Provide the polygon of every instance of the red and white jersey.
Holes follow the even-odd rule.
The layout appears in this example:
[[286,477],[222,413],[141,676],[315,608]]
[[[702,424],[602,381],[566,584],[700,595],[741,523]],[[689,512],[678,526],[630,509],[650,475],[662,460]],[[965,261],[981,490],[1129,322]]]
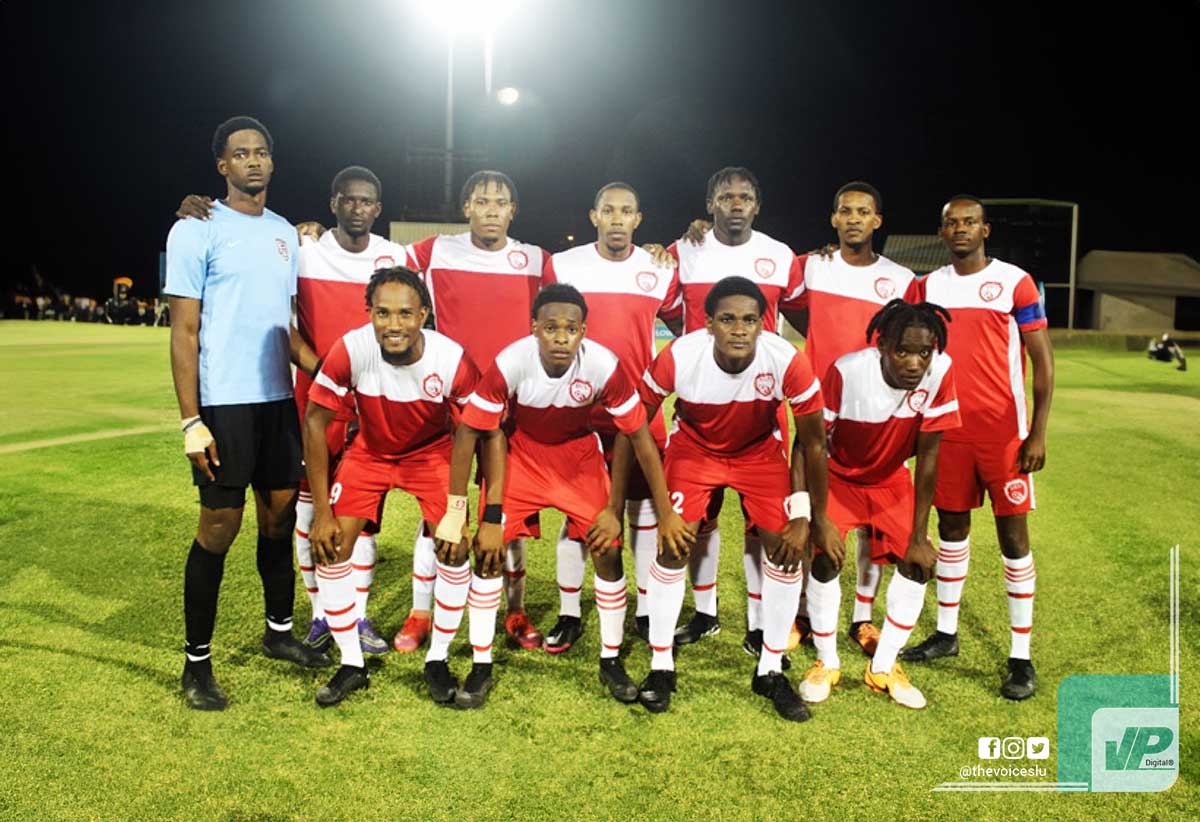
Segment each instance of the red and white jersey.
[[634,388],[619,367],[616,355],[595,341],[584,339],[567,371],[557,378],[547,375],[541,362],[536,337],[526,336],[503,350],[482,378],[463,411],[463,422],[479,430],[498,429],[507,403],[519,434],[544,444],[556,444],[595,435],[589,422],[594,406],[600,406],[613,418],[618,430],[629,435],[646,422],[645,413]]
[[1016,266],[994,259],[984,269],[974,274],[961,276],[949,265],[934,271],[921,282],[920,289],[923,299],[947,308],[953,321],[948,330],[947,353],[956,361],[956,378],[961,404],[962,427],[947,435],[947,439],[1002,441],[1027,437],[1027,408],[1024,384],[1025,358],[1021,333],[1048,327],[1038,290],[1031,276]]
[[680,240],[667,249],[679,262],[678,272],[680,288],[672,302],[667,306],[665,316],[672,319],[683,316],[685,334],[704,328],[706,321],[704,301],[713,284],[729,276],[742,276],[756,283],[762,291],[767,301],[767,310],[763,317],[763,329],[774,333],[778,328],[778,315],[780,308],[790,309],[797,306],[803,287],[805,258],[796,256],[787,245],[755,230],[747,242],[737,246],[721,244],[711,229],[705,235],[703,245],[696,245]]
[[677,395],[672,436],[683,435],[704,450],[727,458],[772,437],[784,441],[777,421],[779,405],[787,401],[796,417],[822,410],[821,388],[806,356],[788,341],[774,333],[764,332],[758,337],[754,359],[748,368],[737,374],[731,374],[721,369],[715,360],[714,339],[705,329],[687,334],[671,342],[660,352],[644,375],[639,389],[645,403],[656,409],[671,392]]
[[508,238],[505,246],[492,252],[473,245],[469,232],[455,235],[439,235],[425,239],[409,247],[409,266],[422,273],[433,302],[436,327],[441,332],[462,344],[468,355],[481,371],[486,372],[499,352],[508,345],[530,333],[532,303],[543,284],[543,272],[549,255],[540,248]]
[[[603,258],[593,242],[552,255],[546,274],[548,280],[572,285],[583,294],[588,305],[587,338],[598,342],[615,354],[630,385],[636,386],[655,355],[655,321],[679,290],[677,269],[657,267],[649,253],[635,245],[624,261],[614,261]],[[593,424],[596,430],[606,433],[617,431],[610,415],[598,409],[593,415]],[[650,429],[660,444],[666,439],[661,415],[656,415]]]
[[359,410],[360,432],[352,447],[362,442],[373,455],[385,458],[400,458],[431,446],[448,444],[453,419],[476,386],[480,375],[460,345],[436,331],[423,330],[425,348],[420,360],[409,365],[397,366],[384,361],[372,324],[368,324],[346,334],[331,347],[310,390],[309,401],[335,410],[352,391]]
[[846,263],[838,250],[829,261],[813,255],[807,259],[804,274],[804,287],[798,303],[809,308],[809,318],[805,349],[817,375],[825,375],[834,361],[846,354],[857,351],[870,343],[866,339],[866,329],[870,321],[883,305],[896,298],[902,298],[910,302],[917,302],[918,292],[916,277],[912,271],[882,256],[869,266],[854,266]]
[[822,387],[825,407],[824,413],[829,442],[830,472],[849,482],[865,485],[883,484],[898,472],[906,470],[904,462],[914,454],[918,432],[944,431],[961,426],[952,359],[945,353],[935,351],[927,372],[917,387],[910,391],[888,385],[883,376],[880,350],[874,346],[841,356],[829,369]]
[[[299,249],[296,305],[298,330],[319,358],[323,358],[338,339],[369,320],[365,299],[365,287],[376,269],[406,264],[407,253],[404,247],[374,234],[369,235],[367,248],[358,254],[347,251],[337,242],[334,231],[326,231],[318,241],[304,236]],[[297,369],[295,373],[295,398],[302,416],[313,378]],[[354,415],[353,401],[338,410],[338,419],[351,419]]]

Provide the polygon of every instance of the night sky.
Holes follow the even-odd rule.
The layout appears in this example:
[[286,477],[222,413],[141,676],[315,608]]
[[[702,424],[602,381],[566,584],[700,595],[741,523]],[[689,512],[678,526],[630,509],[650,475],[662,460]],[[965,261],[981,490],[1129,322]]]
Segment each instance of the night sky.
[[[803,251],[833,238],[828,219],[833,192],[848,179],[867,179],[884,193],[885,233],[933,233],[941,203],[952,193],[1073,200],[1081,204],[1080,254],[1094,248],[1184,252],[1200,258],[1200,236],[1188,218],[1197,195],[1196,128],[1200,3],[1142,2],[1107,10],[1099,4],[725,2],[525,0],[496,32],[495,84],[521,88],[519,105],[504,109],[483,97],[480,36],[458,39],[457,127],[460,146],[480,150],[516,179],[522,204],[510,234],[559,251],[568,233],[594,239],[586,214],[596,187],[616,178],[638,187],[646,214],[638,240],[669,242],[702,210],[706,177],[724,164],[747,165],[759,175],[765,195],[758,227]],[[214,126],[234,113],[257,116],[274,132],[277,165],[267,205],[290,220],[330,220],[328,181],[345,164],[366,164],[384,180],[384,211],[377,234],[415,197],[405,176],[404,144],[441,146],[444,120],[445,36],[406,1],[352,3],[300,0],[221,2],[3,3],[10,169],[17,176],[3,264],[6,282],[36,264],[48,279],[78,294],[104,297],[113,275],[133,275],[143,296],[156,289],[157,260],[179,199],[186,193],[224,194],[208,148]]]

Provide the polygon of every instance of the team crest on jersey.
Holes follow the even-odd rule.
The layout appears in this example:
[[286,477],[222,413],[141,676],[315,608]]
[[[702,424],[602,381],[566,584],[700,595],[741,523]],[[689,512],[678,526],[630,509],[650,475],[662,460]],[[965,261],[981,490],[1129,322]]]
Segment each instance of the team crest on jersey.
[[776,272],[776,265],[774,261],[768,258],[757,258],[754,263],[754,269],[757,275],[764,279],[770,278]]
[[373,266],[375,270],[394,267],[396,264],[393,257],[388,254],[375,258]]
[[757,393],[762,396],[768,398],[773,394],[776,382],[775,376],[772,373],[764,372],[757,375],[754,380],[754,386]]
[[1004,493],[1007,500],[1014,505],[1019,505],[1025,502],[1028,497],[1029,490],[1026,480],[1019,478],[1006,482],[1004,486]]
[[986,302],[990,302],[1000,297],[1003,291],[1003,286],[1000,282],[990,281],[982,284],[979,289],[979,296]]
[[443,390],[443,382],[441,378],[438,374],[434,373],[427,376],[422,383],[423,390],[429,398],[437,399],[441,397]]
[[528,257],[525,252],[518,250],[508,252],[507,259],[511,267],[515,269],[523,269],[527,267],[528,263]]
[[290,257],[286,241],[277,237],[275,240],[277,251],[281,257],[285,262],[290,262]]
[[575,401],[579,403],[586,403],[592,398],[593,392],[593,386],[587,381],[582,379],[576,378],[569,384],[568,389],[569,396]]
[[924,389],[917,389],[909,393],[907,403],[911,410],[917,413],[921,412],[925,406],[928,395],[928,391]]
[[657,285],[658,277],[654,272],[648,271],[641,271],[636,274],[635,280],[638,287],[643,291],[648,293],[652,292]]
[[886,300],[892,299],[896,294],[896,286],[893,281],[885,277],[881,277],[876,280],[874,284],[874,290],[879,297]]

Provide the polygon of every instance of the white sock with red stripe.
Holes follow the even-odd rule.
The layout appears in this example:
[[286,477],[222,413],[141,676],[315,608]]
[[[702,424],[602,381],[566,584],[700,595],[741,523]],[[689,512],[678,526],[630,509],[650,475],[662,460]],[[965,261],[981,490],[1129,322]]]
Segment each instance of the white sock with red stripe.
[[356,540],[353,549],[351,559],[355,587],[356,607],[356,617],[361,620],[366,618],[366,608],[374,573],[377,547],[374,535],[362,532]]
[[567,537],[567,525],[564,521],[556,546],[556,573],[560,599],[559,615],[581,617],[581,591],[586,569],[586,550],[582,542]]
[[812,628],[814,644],[818,653],[818,658],[827,668],[840,669],[840,660],[837,649],[837,630],[841,597],[840,578],[836,576],[828,582],[819,582],[810,572],[807,579],[808,614]]
[[469,610],[469,636],[473,651],[473,661],[477,663],[492,663],[492,649],[495,633],[496,616],[499,605],[501,589],[505,582],[500,577],[488,579],[473,574],[467,599]]
[[317,566],[316,575],[321,604],[331,632],[339,648],[342,664],[355,667],[364,667],[362,651],[357,630],[357,619],[355,613],[355,596],[352,567],[350,561],[326,566]]
[[856,597],[853,611],[852,622],[870,622],[873,618],[873,605],[882,577],[882,567],[872,563],[872,559],[868,528],[858,528],[856,537],[857,543],[856,557],[857,563]]
[[649,641],[652,651],[651,670],[674,670],[673,650],[675,629],[681,612],[685,589],[684,579],[685,569],[667,569],[654,560],[650,565],[647,588],[647,596],[649,608]]
[[424,523],[420,523],[414,543],[412,581],[412,609],[418,611],[430,611],[433,606],[434,587],[437,574],[436,546],[434,540],[426,533]]
[[311,496],[308,492],[300,492],[296,506],[295,547],[298,565],[310,602],[314,620],[323,616],[320,606],[314,563],[311,552],[311,544],[309,533],[314,515],[314,509]]
[[1014,559],[1002,556],[1010,617],[1011,639],[1010,658],[1029,660],[1033,613],[1036,573],[1032,552],[1023,557]]
[[646,593],[646,588],[650,564],[657,555],[657,517],[651,500],[627,500],[626,505],[626,515],[629,525],[629,543],[635,559],[635,583],[637,587],[636,616],[645,616],[649,614]]
[[969,548],[970,540],[968,538],[960,541],[940,540],[936,568],[938,609],[937,631],[947,634],[957,634],[960,601],[968,570],[970,552]]
[[763,641],[757,669],[758,676],[781,671],[782,655],[785,651],[790,631],[797,611],[803,576],[802,570],[786,572],[762,556],[762,597],[761,602]]
[[696,611],[712,616],[717,616],[717,575],[719,563],[720,543],[720,528],[715,526],[707,534],[702,531],[698,536],[697,541],[689,556],[689,569]]
[[505,565],[502,582],[506,599],[508,612],[524,611],[525,578],[525,557],[526,551],[525,540],[517,539],[508,543],[506,547]]
[[624,576],[615,581],[606,581],[597,576],[593,576],[594,594],[600,626],[601,650],[601,658],[614,658],[618,656],[623,641],[624,631],[624,623],[627,607],[626,580]]
[[886,593],[886,616],[871,666],[872,673],[886,673],[891,671],[901,648],[906,644],[918,619],[923,606],[926,585],[907,578],[898,572],[893,574]]
[[430,639],[430,646],[425,658],[426,662],[447,660],[450,645],[460,625],[471,585],[472,574],[469,563],[464,562],[461,566],[449,566],[439,562],[435,565],[437,580],[437,594],[433,617],[433,626]]
[[[745,537],[743,561],[747,593],[747,631],[762,630],[764,622],[763,616],[764,602],[763,598],[764,586],[763,557],[762,544],[757,534],[747,533]],[[790,620],[794,618],[796,612],[794,608]]]

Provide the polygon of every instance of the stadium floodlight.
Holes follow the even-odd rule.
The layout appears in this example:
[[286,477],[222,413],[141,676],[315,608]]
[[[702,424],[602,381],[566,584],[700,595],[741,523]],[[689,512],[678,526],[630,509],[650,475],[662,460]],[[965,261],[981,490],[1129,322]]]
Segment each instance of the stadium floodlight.
[[518,89],[513,87],[505,87],[498,90],[496,94],[497,101],[501,104],[507,106],[512,106],[520,99],[520,93]]

